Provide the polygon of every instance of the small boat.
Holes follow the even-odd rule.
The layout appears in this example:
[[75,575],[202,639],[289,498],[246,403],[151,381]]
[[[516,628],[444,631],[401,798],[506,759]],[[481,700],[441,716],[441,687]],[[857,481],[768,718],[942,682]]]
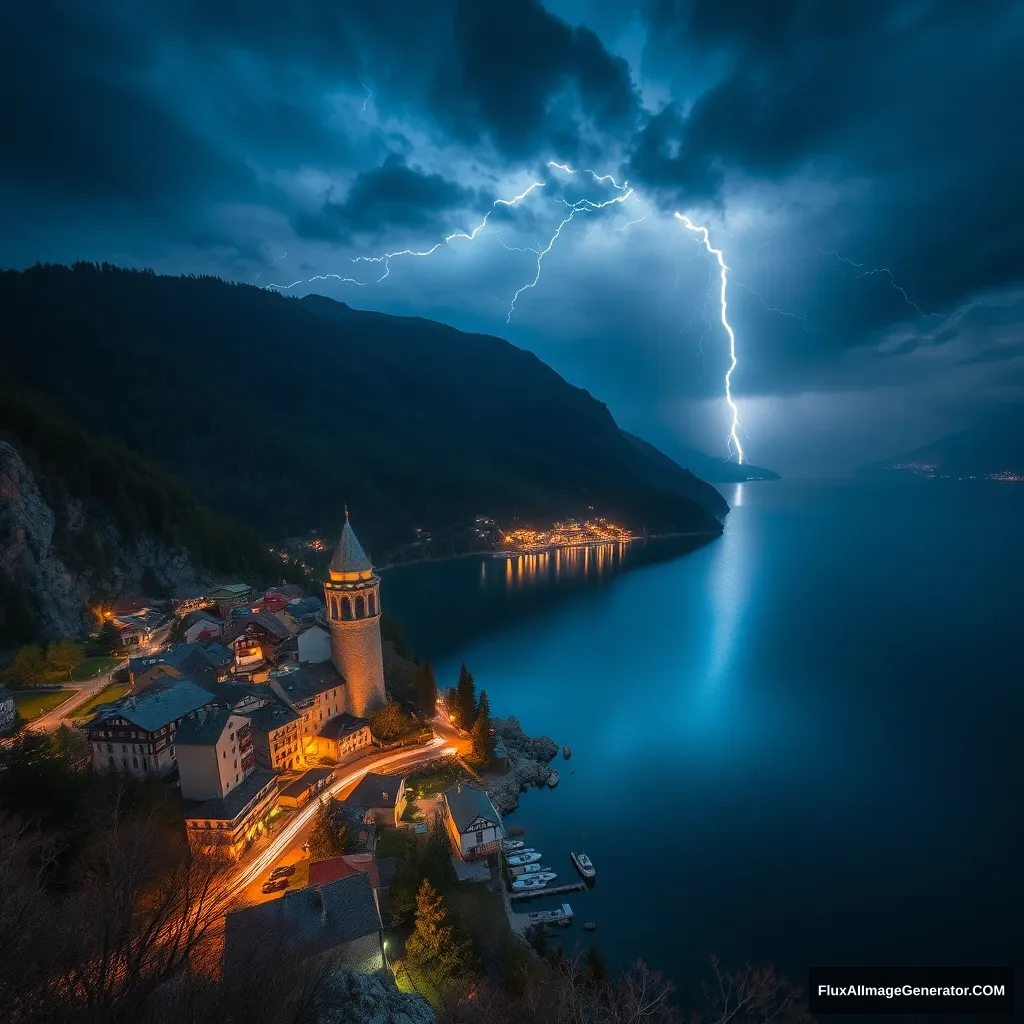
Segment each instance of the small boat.
[[509,866],[509,872],[514,876],[551,870],[549,868],[543,867],[537,863],[514,866]]
[[524,853],[508,857],[507,861],[510,866],[518,866],[531,864],[540,861],[542,855],[536,851],[529,853]]
[[585,922],[583,926],[585,930],[590,931],[595,931],[597,926],[595,922]]
[[567,745],[563,745],[563,755],[565,760],[568,760],[571,756],[572,752],[570,747]]
[[504,840],[502,844],[504,852],[522,851],[524,847],[524,841],[520,840]]
[[570,855],[577,870],[585,880],[593,880],[596,876],[596,870],[589,856],[582,852],[578,854],[572,851]]
[[553,923],[567,926],[572,923],[573,913],[571,906],[566,903],[561,905],[560,909],[533,912],[525,915],[527,921],[534,924],[549,923]]
[[517,878],[512,884],[513,890],[535,890],[542,889],[552,880],[557,876],[553,873],[543,873]]
[[553,788],[558,785],[559,780],[559,776],[557,770],[552,770],[552,771],[548,778],[547,783],[548,787]]

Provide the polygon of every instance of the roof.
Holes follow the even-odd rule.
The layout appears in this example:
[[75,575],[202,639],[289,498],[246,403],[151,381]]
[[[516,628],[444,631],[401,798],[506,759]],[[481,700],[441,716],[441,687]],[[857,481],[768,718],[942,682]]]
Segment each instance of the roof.
[[348,831],[348,841],[350,849],[358,849],[364,851],[372,850],[375,846],[376,826],[372,822],[368,823],[363,820],[367,809],[354,806],[333,797],[330,802],[331,811],[342,819]]
[[363,573],[372,571],[372,564],[357,538],[350,524],[346,509],[346,517],[341,536],[330,564],[330,572],[335,573]]
[[292,703],[309,699],[327,690],[344,685],[344,680],[330,661],[317,664],[302,666],[297,669],[273,676],[272,680]]
[[256,769],[225,797],[199,802],[185,802],[185,818],[195,820],[233,821],[242,812],[244,808],[272,783],[276,788],[276,776],[271,770]]
[[344,856],[340,856],[312,862],[309,866],[309,878],[308,885],[312,887],[321,886],[358,873],[359,869],[350,865]]
[[234,660],[234,654],[231,649],[218,642],[214,642],[203,646],[203,652],[204,656],[209,663],[215,668],[225,668],[231,665]]
[[324,607],[323,601],[315,595],[298,600],[292,601],[281,609],[285,613],[296,620],[304,620],[315,617]]
[[291,635],[281,622],[270,612],[262,610],[233,622],[224,629],[223,640],[226,645],[244,633],[249,626],[254,625],[259,627],[276,641],[283,641]]
[[318,732],[319,736],[326,739],[338,740],[345,736],[370,726],[368,720],[355,717],[345,712],[329,719],[323,723]]
[[320,784],[334,775],[335,771],[334,767],[321,767],[307,770],[300,776],[288,784],[281,792],[281,796],[286,796],[290,798],[297,798],[307,791]]
[[176,746],[189,745],[204,745],[215,744],[222,735],[232,713],[230,710],[217,708],[210,711],[199,718],[183,721],[176,732],[174,741]]
[[222,619],[204,609],[199,609],[187,614],[184,618],[183,623],[186,628],[198,622],[208,622],[219,626],[223,623]]
[[395,807],[398,793],[404,779],[403,775],[385,775],[370,772],[366,774],[346,800],[351,805],[368,808]]
[[444,790],[444,798],[456,827],[462,832],[467,830],[477,818],[482,817],[500,826],[501,818],[486,793],[478,787],[470,784],[463,784]]
[[302,599],[305,595],[301,587],[295,584],[285,584],[280,586],[270,588],[267,592],[267,597],[271,594],[279,594],[287,598],[289,601],[298,599]]
[[254,728],[263,733],[268,733],[300,720],[301,716],[291,709],[276,701],[275,702],[251,712],[248,716]]
[[252,587],[244,583],[236,583],[227,585],[217,590],[213,596],[223,594],[235,596],[246,594],[252,591]]
[[382,931],[382,924],[368,876],[360,871],[329,883],[288,892],[282,897],[228,914],[225,923],[225,963],[237,962],[253,949],[252,943],[263,941],[270,935],[278,937],[300,955],[313,955]]
[[154,691],[146,690],[141,698],[131,697],[120,703],[113,709],[103,714],[102,718],[121,717],[147,732],[153,732],[189,714],[210,703],[214,695],[192,682],[182,680],[172,686]]

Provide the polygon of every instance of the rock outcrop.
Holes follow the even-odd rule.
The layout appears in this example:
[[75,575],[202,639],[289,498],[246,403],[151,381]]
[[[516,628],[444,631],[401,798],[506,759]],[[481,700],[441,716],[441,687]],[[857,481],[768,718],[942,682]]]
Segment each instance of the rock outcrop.
[[496,734],[503,742],[508,756],[509,770],[488,787],[488,793],[499,813],[504,814],[514,810],[518,805],[520,794],[530,785],[544,786],[551,774],[549,764],[558,753],[558,745],[548,737],[531,738],[524,733],[520,723],[514,716],[506,719],[491,720]]
[[[80,635],[89,624],[87,601],[96,594],[118,596],[143,590],[143,576],[171,589],[203,586],[209,582],[183,549],[175,550],[146,535],[127,543],[111,517],[76,500],[66,498],[57,509],[48,504],[33,473],[13,445],[0,440],[0,583],[8,594],[16,592],[30,602],[40,636],[47,639]],[[87,548],[96,558],[72,565],[62,549]]]
[[360,974],[342,967],[331,975],[320,994],[320,1004],[323,1008],[317,1018],[317,1024],[435,1024],[435,1014],[427,1001],[420,995],[400,992],[391,980]]

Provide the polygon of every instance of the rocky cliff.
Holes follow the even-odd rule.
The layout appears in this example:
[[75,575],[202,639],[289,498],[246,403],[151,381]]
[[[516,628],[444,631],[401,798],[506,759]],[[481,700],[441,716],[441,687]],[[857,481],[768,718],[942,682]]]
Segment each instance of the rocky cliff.
[[[80,635],[89,623],[88,602],[94,595],[119,596],[148,589],[142,585],[156,583],[169,589],[199,587],[210,581],[195,565],[184,548],[175,548],[144,534],[130,541],[125,539],[111,515],[66,496],[53,507],[42,496],[40,482],[28,467],[20,452],[8,442],[0,441],[0,646],[6,634],[18,632],[24,621],[35,626],[35,631],[43,639]],[[25,637],[7,636],[8,643]]]

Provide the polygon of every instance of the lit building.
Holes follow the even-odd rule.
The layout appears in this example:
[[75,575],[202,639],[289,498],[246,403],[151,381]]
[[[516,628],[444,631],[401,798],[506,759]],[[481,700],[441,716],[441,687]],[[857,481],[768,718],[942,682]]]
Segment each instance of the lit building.
[[398,826],[407,804],[405,778],[400,775],[385,775],[368,772],[344,802],[351,807],[360,809],[371,816],[374,823],[379,825]]
[[333,664],[345,681],[347,692],[347,712],[362,719],[386,703],[380,624],[380,579],[352,529],[346,508],[344,528],[329,568],[329,578],[324,585],[327,620],[330,628]]
[[14,695],[10,690],[3,686],[0,686],[0,734],[4,734],[12,730],[14,726],[16,718],[16,711]]
[[502,819],[485,792],[476,786],[465,783],[444,790],[443,797],[446,827],[458,853],[465,861],[489,855],[497,849],[505,835]]
[[213,701],[213,695],[194,683],[182,680],[168,686],[156,685],[139,697],[133,696],[101,712],[89,725],[88,736],[92,751],[92,763],[96,771],[123,771],[139,777],[168,774],[175,766],[175,736],[182,722],[198,716],[198,712]]
[[302,716],[290,707],[276,701],[251,713],[252,735],[256,761],[261,767],[277,771],[286,771],[304,766],[302,724]]

